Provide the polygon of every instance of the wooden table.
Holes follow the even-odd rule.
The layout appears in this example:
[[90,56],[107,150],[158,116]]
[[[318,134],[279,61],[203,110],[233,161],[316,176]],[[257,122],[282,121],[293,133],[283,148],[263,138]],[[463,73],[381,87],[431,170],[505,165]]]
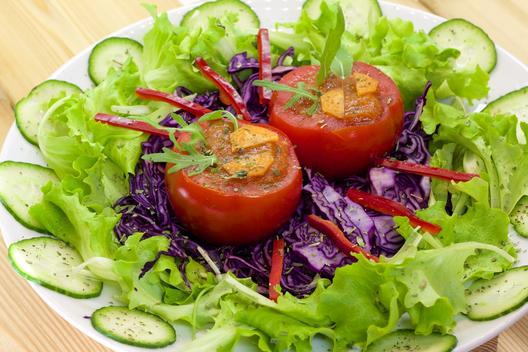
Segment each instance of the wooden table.
[[[45,79],[56,69],[81,50],[102,37],[124,26],[147,16],[139,1],[121,0],[0,0],[0,145],[13,120],[12,106],[34,86]],[[79,332],[53,312],[30,288],[26,281],[15,275],[7,261],[5,245],[0,240],[0,276],[2,280],[0,287],[0,351],[70,351],[109,351]],[[528,64],[528,48],[525,44],[528,33],[528,0],[393,0],[392,1],[434,13],[447,18],[463,17],[472,21],[486,30],[495,41]],[[486,346],[486,351],[528,351],[528,317],[499,336],[498,343],[494,341]],[[176,0],[148,0],[157,4],[162,11],[180,5]]]

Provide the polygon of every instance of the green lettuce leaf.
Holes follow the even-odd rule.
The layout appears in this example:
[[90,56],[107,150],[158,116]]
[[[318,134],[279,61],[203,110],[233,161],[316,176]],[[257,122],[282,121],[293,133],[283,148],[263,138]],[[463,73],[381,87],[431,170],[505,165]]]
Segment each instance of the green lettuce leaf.
[[315,335],[320,334],[324,335],[332,339],[334,335],[334,331],[330,328],[322,327],[314,327],[303,323],[296,319],[280,313],[273,309],[265,307],[239,310],[235,316],[236,321],[243,324],[254,327],[270,337],[274,342],[275,351],[284,351],[293,348],[299,352],[308,352],[312,351],[312,340]]
[[[508,232],[509,218],[501,209],[490,208],[487,204],[478,202],[469,207],[465,213],[461,215],[458,214],[448,215],[445,209],[445,203],[441,202],[437,202],[432,206],[417,213],[421,218],[441,226],[442,230],[437,237],[444,245],[467,242],[478,242],[492,245],[503,249],[513,256],[516,256],[515,248],[508,238]],[[466,263],[466,275],[468,279],[481,278],[490,278],[494,273],[504,271],[510,267],[511,263],[503,257],[494,252],[485,250],[483,251],[479,250],[476,255],[469,258]]]
[[357,263],[345,266],[337,269],[332,284],[321,295],[318,310],[319,314],[328,317],[335,325],[335,342],[338,349],[343,349],[347,346],[355,343],[370,342],[394,329],[400,316],[398,305],[398,292],[395,286],[384,277],[382,265],[376,265],[360,256]]
[[[459,71],[455,70],[454,60],[460,55],[459,51],[455,49],[447,49],[441,50],[425,32],[415,30],[412,22],[397,18],[391,19],[381,17],[370,22],[369,37],[359,38],[351,33],[345,32],[342,39],[341,48],[346,50],[354,61],[363,61],[371,64],[382,70],[396,82],[404,99],[406,107],[410,109],[414,107],[414,101],[422,92],[427,81],[433,81],[433,91],[437,91],[442,98],[464,98],[470,101],[487,96],[489,75],[478,67],[472,71]],[[297,22],[281,25],[293,31],[293,33],[275,32],[271,35],[272,44],[283,49],[292,46],[296,48],[296,62],[303,64],[319,64],[321,60],[323,49],[332,28],[330,24],[335,23],[335,12],[325,2],[321,2],[321,16],[317,19],[311,19],[304,10]]]
[[[125,174],[133,174],[135,171],[135,166],[141,154],[141,143],[146,139],[146,135],[140,132],[123,128],[115,127],[95,122],[92,117],[97,113],[104,113],[113,114],[112,106],[124,106],[144,104],[148,103],[137,98],[135,92],[136,88],[143,85],[138,69],[133,60],[129,59],[123,65],[120,70],[111,70],[108,74],[105,80],[93,89],[86,92],[86,100],[84,106],[87,116],[87,126],[90,131],[82,131],[82,133],[89,133],[93,136],[93,140],[104,147],[103,152],[107,157],[120,167]],[[160,103],[150,103],[147,105],[155,107]]]
[[219,18],[210,18],[208,27],[204,30],[172,25],[166,13],[155,16],[154,25],[144,37],[143,64],[142,77],[148,87],[172,93],[177,86],[184,86],[194,92],[202,92],[215,87],[193,66],[194,59],[199,56],[203,57],[214,70],[229,79],[226,69],[228,63],[235,54],[242,52],[247,52],[249,56],[256,57],[256,48],[254,44],[256,33],[242,33],[237,26],[238,17],[234,14],[228,12],[224,14],[219,14]]
[[[518,119],[514,116],[495,116],[485,113],[474,113],[466,115],[462,112],[438,102],[432,98],[427,104],[421,119],[424,126],[430,126],[425,131],[432,134],[439,124],[438,132],[433,136],[432,150],[434,154],[432,160],[433,166],[451,166],[454,170],[477,172],[488,185],[489,203],[491,207],[500,209],[509,214],[517,203],[519,199],[528,194],[528,175],[525,171],[528,166],[528,145],[519,143],[517,127]],[[455,189],[466,194],[472,198],[484,201],[484,183],[480,181],[474,181],[470,185],[454,187]],[[433,185],[434,198],[446,201],[445,191]]]
[[[51,233],[60,239],[71,245],[78,250],[84,260],[99,257],[112,258],[117,248],[117,243],[114,236],[113,229],[119,219],[112,209],[107,208],[99,213],[94,212],[81,204],[78,194],[69,194],[59,185],[54,185],[50,183],[43,188],[44,198],[42,202],[30,208],[30,214],[34,217]],[[103,279],[113,278],[114,275],[108,275],[104,272],[100,272],[94,268],[93,273]]]

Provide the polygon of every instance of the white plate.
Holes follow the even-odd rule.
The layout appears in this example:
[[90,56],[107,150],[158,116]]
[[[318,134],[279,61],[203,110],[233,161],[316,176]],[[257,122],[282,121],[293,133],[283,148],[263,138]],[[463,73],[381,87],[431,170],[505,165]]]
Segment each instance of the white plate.
[[[84,300],[77,300],[59,294],[37,285],[30,284],[40,297],[62,317],[84,333],[106,346],[117,351],[146,351],[146,349],[131,347],[116,342],[97,333],[91,326],[89,319],[82,318],[90,315],[95,309],[112,303],[113,288],[105,286],[103,293],[99,298]],[[461,317],[455,333],[459,341],[456,351],[467,351],[484,343],[506,329],[528,312],[528,304],[524,307],[508,315],[492,321],[475,323]],[[528,68],[517,59],[498,46],[498,60],[497,65],[491,76],[490,100],[512,90],[522,87],[528,83]],[[249,0],[248,2],[260,16],[263,26],[272,27],[275,22],[297,20],[303,0]],[[38,149],[27,142],[13,124],[7,136],[0,156],[0,160],[13,160],[44,164]],[[65,64],[50,77],[70,81],[85,89],[92,86],[87,74],[87,63],[91,46]],[[444,19],[412,8],[385,2],[381,2],[383,13],[389,17],[399,17],[413,21],[416,28],[427,31]],[[25,228],[13,219],[1,205],[0,208],[0,230],[7,245],[20,239],[36,236],[36,233]],[[153,21],[149,18],[131,25],[113,34],[141,40]],[[185,326],[177,326],[178,336],[176,344],[159,351],[177,351],[182,344],[190,339],[190,332]],[[514,242],[519,245],[520,264],[528,264],[528,240],[512,235]],[[172,21],[177,22],[190,7],[183,7],[168,12]]]

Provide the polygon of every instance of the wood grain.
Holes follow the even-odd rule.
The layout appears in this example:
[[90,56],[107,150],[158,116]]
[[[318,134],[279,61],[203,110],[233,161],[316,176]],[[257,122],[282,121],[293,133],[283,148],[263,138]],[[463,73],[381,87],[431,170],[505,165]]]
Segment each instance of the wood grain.
[[[0,117],[0,145],[13,119],[12,106],[34,86],[45,79],[62,64],[91,43],[112,32],[146,16],[146,11],[139,5],[140,1],[120,0],[0,0]],[[41,351],[110,351],[83,335],[53,312],[31,289],[27,283],[13,272],[8,262],[4,244],[0,240],[0,273],[2,280],[0,287],[0,351],[18,352]],[[528,32],[528,0],[392,0],[394,2],[434,13],[447,18],[464,17],[479,25],[499,44],[528,64],[528,47],[524,45]],[[500,336],[498,340],[493,340],[478,351],[490,351],[513,352],[528,351],[528,317],[525,318]],[[178,2],[174,0],[149,0],[164,10],[178,6]]]
[[528,36],[528,27],[526,23],[528,19],[528,1],[523,0],[420,0],[418,1],[431,12],[446,18],[454,18],[461,17],[474,23],[484,29],[496,43],[500,45],[526,63],[528,62],[528,46],[524,45]]
[[[0,5],[0,21],[2,28],[0,35],[0,46],[2,50],[0,57],[0,84],[12,101],[16,101],[26,94],[32,87],[44,80],[55,70],[76,54],[93,42],[125,26],[149,15],[138,1],[122,0],[1,0]],[[157,4],[161,11],[179,6],[176,0],[158,0],[149,2]]]

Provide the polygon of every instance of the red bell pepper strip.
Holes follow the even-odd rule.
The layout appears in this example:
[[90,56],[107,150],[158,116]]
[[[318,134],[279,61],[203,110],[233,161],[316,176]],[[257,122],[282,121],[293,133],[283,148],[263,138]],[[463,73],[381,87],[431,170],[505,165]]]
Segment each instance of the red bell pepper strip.
[[359,246],[352,243],[344,234],[337,225],[330,221],[322,219],[321,217],[312,214],[307,216],[307,220],[310,225],[317,230],[330,238],[334,243],[340,250],[348,255],[352,252],[361,254],[367,258],[375,262],[379,262],[379,258],[367,252]]
[[221,95],[222,95],[228,99],[230,104],[235,110],[237,114],[242,115],[243,119],[247,121],[251,121],[251,116],[242,98],[238,93],[234,87],[224,78],[210,67],[203,58],[198,57],[194,60],[198,68],[206,78],[210,80],[219,90]]
[[276,289],[276,285],[280,285],[282,274],[283,269],[284,253],[284,249],[285,243],[283,239],[275,239],[273,244],[270,275],[269,278],[269,298],[276,302],[278,298],[279,294]]
[[153,126],[146,122],[142,121],[125,118],[117,116],[100,113],[95,115],[95,120],[112,126],[121,127],[133,130],[144,132],[153,135],[168,137],[169,133],[166,129],[159,129]]
[[137,96],[143,99],[148,100],[160,101],[165,102],[170,104],[194,115],[195,116],[199,117],[211,112],[211,110],[193,102],[174,95],[150,89],[144,88],[137,88],[136,91]]
[[479,177],[479,174],[465,173],[459,172],[415,163],[401,161],[393,159],[382,159],[378,166],[386,167],[395,170],[419,175],[432,177],[459,182],[465,182],[470,180],[475,177]]
[[[257,38],[257,43],[259,59],[259,79],[262,80],[272,81],[272,75],[271,56],[270,47],[269,34],[267,29],[261,28],[258,33]],[[258,87],[259,95],[259,102],[262,104],[266,104],[271,98],[271,91],[263,87]]]
[[375,195],[351,188],[347,192],[347,196],[353,201],[366,208],[374,210],[386,215],[395,216],[403,216],[409,219],[411,226],[421,228],[425,231],[433,235],[437,234],[442,230],[440,226],[430,223],[419,218],[410,210],[400,203],[387,198]]

